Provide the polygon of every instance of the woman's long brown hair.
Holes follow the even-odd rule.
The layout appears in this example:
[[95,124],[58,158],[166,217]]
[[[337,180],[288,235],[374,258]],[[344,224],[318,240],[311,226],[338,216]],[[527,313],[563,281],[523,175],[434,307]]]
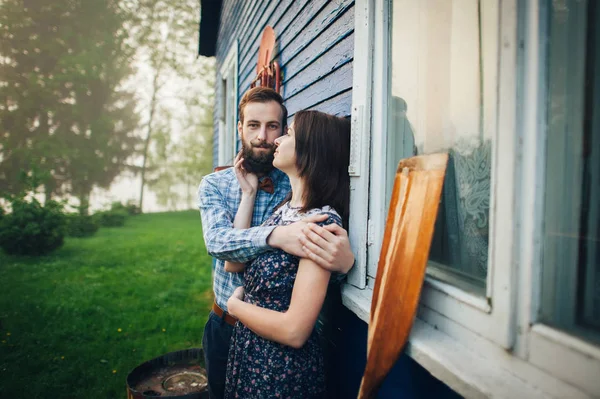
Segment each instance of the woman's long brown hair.
[[350,179],[348,171],[350,152],[350,120],[321,112],[320,111],[298,111],[294,117],[296,164],[300,177],[305,179],[304,205],[301,211],[306,211],[328,205],[332,207],[340,214],[344,228],[348,229],[350,193]]

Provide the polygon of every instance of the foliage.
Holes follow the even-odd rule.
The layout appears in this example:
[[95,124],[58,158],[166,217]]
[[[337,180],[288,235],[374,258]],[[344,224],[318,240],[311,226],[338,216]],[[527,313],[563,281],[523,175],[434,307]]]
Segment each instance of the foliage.
[[65,232],[65,218],[62,205],[54,201],[49,201],[43,206],[34,198],[27,200],[23,198],[14,198],[11,202],[11,212],[0,218],[0,246],[7,254],[24,255],[42,255],[52,252],[63,245]]
[[[109,188],[115,177],[126,171],[141,172],[142,184],[139,204],[141,208],[144,186],[148,181],[166,202],[173,201],[172,188],[164,181],[176,181],[177,186],[193,193],[212,154],[209,150],[213,123],[206,129],[196,116],[211,113],[214,87],[214,59],[196,58],[199,5],[198,0],[135,0],[119,1],[111,0],[48,2],[36,4],[23,0],[5,0],[0,3],[0,192],[15,194],[25,192],[44,192],[47,199],[60,195],[79,197],[82,213],[87,214],[90,192],[94,187]],[[165,160],[158,155],[161,150],[160,135],[167,138],[166,145],[180,147]],[[23,181],[22,176],[34,178],[37,184],[32,188]]]
[[125,209],[127,213],[131,216],[133,216],[141,214],[141,209],[138,205],[131,201],[127,201],[129,202],[125,205]]
[[67,235],[71,237],[88,237],[93,235],[97,232],[99,228],[99,224],[97,220],[91,216],[79,213],[75,213],[71,214],[66,214]]
[[96,235],[85,240],[67,238],[63,247],[48,256],[40,258],[13,257],[0,253],[0,321],[0,341],[1,398],[124,398],[125,394],[125,380],[130,370],[146,361],[169,352],[200,346],[203,330],[212,302],[211,275],[211,261],[200,239],[202,235],[197,211],[141,215],[130,219],[124,228],[116,229],[100,229]]
[[[185,129],[181,129],[180,138],[177,142],[168,132],[157,132],[154,150],[149,159],[149,163],[152,167],[149,177],[148,184],[156,194],[158,204],[174,209],[183,202],[189,207],[193,207],[197,187],[202,177],[212,171],[212,142],[213,124],[212,111],[202,110],[200,106],[196,112],[190,112],[186,120]],[[199,105],[190,105],[190,110]]]
[[141,209],[137,204],[132,201],[128,201],[125,205],[125,209],[128,214],[128,215],[133,216],[141,214]]
[[132,201],[128,201],[126,204],[116,201],[111,204],[111,206],[110,210],[113,211],[122,211],[126,213],[127,215],[131,216],[138,215],[141,213],[140,209],[137,205],[137,204]]
[[93,215],[94,219],[103,227],[120,227],[124,226],[126,220],[128,215],[127,211],[120,209],[115,210],[110,210],[106,211],[98,212]]
[[110,209],[112,211],[125,211],[126,213],[126,206],[122,203],[118,201],[114,201],[116,202],[112,202]]
[[[212,143],[212,115],[215,69],[214,59],[192,57],[196,53],[199,6],[198,0],[185,0],[174,3],[169,0],[136,1],[138,8],[138,21],[132,22],[132,38],[140,50],[137,55],[143,55],[149,71],[140,78],[145,82],[139,86],[144,93],[142,102],[144,106],[144,148],[142,157],[141,176],[140,207],[143,202],[144,190],[147,183],[155,191],[160,205],[174,205],[192,196],[205,169],[204,164],[212,161],[212,152],[203,151]],[[208,155],[201,158],[200,154]]]
[[123,88],[123,83],[133,72],[130,63],[134,50],[128,42],[129,33],[124,28],[125,22],[131,19],[130,11],[113,0],[52,2],[36,5],[20,0],[4,0],[0,5],[0,191],[16,194],[26,189],[19,176],[23,174],[41,176],[47,199],[56,194],[71,194],[79,197],[87,213],[87,200],[93,186],[108,187],[114,178],[126,167],[126,160],[135,152],[138,139],[135,134],[138,121],[133,94]]

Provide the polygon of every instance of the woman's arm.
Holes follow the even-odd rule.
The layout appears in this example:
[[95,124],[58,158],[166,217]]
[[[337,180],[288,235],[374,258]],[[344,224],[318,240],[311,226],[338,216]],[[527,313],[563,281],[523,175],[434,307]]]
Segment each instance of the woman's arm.
[[[258,179],[256,175],[251,173],[247,173],[242,166],[244,160],[239,153],[234,165],[236,176],[242,190],[242,196],[240,204],[233,223],[233,227],[239,229],[246,229],[251,227],[252,216],[254,208],[254,204],[258,187]],[[242,272],[245,268],[245,263],[238,263],[226,261],[223,268],[228,272]]]
[[310,259],[301,259],[293,289],[290,306],[286,312],[279,312],[259,307],[242,301],[243,288],[239,287],[227,303],[229,313],[237,318],[252,331],[265,338],[295,348],[301,348],[309,337],[314,327],[326,295],[329,280],[330,272],[320,267]]
[[[233,227],[240,229],[249,228],[251,225],[252,213],[253,213],[255,197],[257,196],[255,191],[254,194],[247,194],[243,192],[241,201],[238,210],[234,219]],[[245,267],[245,263],[237,263],[229,261],[226,261],[224,265],[225,271],[230,272],[240,272],[244,271]]]

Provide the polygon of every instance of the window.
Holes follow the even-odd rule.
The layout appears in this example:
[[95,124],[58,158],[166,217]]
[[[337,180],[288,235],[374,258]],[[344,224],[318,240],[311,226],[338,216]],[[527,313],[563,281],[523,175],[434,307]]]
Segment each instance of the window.
[[352,228],[353,245],[358,252],[356,277],[366,276],[367,284],[362,291],[354,279],[342,289],[344,304],[367,322],[393,176],[398,160],[411,155],[447,151],[451,156],[419,309],[407,352],[426,368],[464,396],[535,397],[595,397],[600,395],[600,103],[600,5],[591,0],[421,0],[356,0],[356,18],[353,97]]
[[[374,286],[393,177],[399,159],[418,153],[449,152],[452,158],[447,174],[446,186],[430,257],[428,272],[421,300],[421,312],[444,317],[505,348],[510,348],[514,339],[511,320],[514,315],[511,295],[517,290],[511,283],[515,270],[511,267],[514,230],[515,112],[516,82],[515,78],[517,23],[513,4],[496,1],[461,0],[416,2],[407,0],[379,0],[357,2],[356,19],[353,100],[353,149],[357,149],[352,160],[351,239],[357,253],[357,266],[349,278],[350,284],[362,288],[356,281],[366,274],[366,290]],[[368,294],[345,295],[346,302],[363,320],[368,320],[368,307],[359,305]],[[501,12],[506,12],[505,23],[500,26]],[[503,33],[506,46],[499,46]]]
[[518,324],[526,333],[517,335],[516,352],[534,365],[580,389],[593,397],[600,395],[600,385],[597,377],[600,373],[600,333],[598,311],[598,231],[600,224],[598,219],[599,159],[599,106],[598,55],[600,14],[597,2],[580,0],[539,0],[538,21],[530,19],[535,26],[530,30],[525,59],[529,66],[525,72],[526,89],[523,104],[523,154],[534,154],[523,168],[522,201],[524,205],[522,216],[524,232],[521,252],[529,255],[520,259],[520,281],[532,280],[521,307],[523,316]]
[[546,124],[547,128],[545,180],[541,299],[539,321],[585,338],[600,342],[600,78],[599,52],[600,48],[599,6],[594,1],[555,1],[550,8],[547,65],[547,83]]
[[417,2],[409,0],[395,0],[392,4],[392,16],[389,41],[391,62],[389,82],[387,151],[386,204],[389,203],[395,170],[399,160],[414,155],[448,151],[450,157],[430,257],[429,275],[485,296],[488,258],[492,136],[495,131],[496,102],[498,22],[497,7],[490,1],[464,0]]
[[219,89],[220,93],[219,104],[219,114],[218,165],[231,165],[237,151],[237,125],[238,85],[238,47],[236,42],[228,54],[220,69],[219,78],[220,85]]

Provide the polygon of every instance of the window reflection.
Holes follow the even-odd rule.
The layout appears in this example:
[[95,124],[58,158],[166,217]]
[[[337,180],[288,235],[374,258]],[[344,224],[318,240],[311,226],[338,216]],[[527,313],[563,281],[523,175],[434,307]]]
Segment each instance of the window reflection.
[[466,283],[477,292],[483,292],[487,273],[491,163],[491,141],[496,123],[495,101],[497,77],[498,7],[497,2],[472,0],[432,0],[417,2],[409,0],[394,0],[390,43],[391,67],[387,153],[388,176],[386,198],[390,197],[396,165],[400,159],[416,154],[449,152],[450,159],[430,257],[434,268],[429,270],[437,276],[457,284]]

